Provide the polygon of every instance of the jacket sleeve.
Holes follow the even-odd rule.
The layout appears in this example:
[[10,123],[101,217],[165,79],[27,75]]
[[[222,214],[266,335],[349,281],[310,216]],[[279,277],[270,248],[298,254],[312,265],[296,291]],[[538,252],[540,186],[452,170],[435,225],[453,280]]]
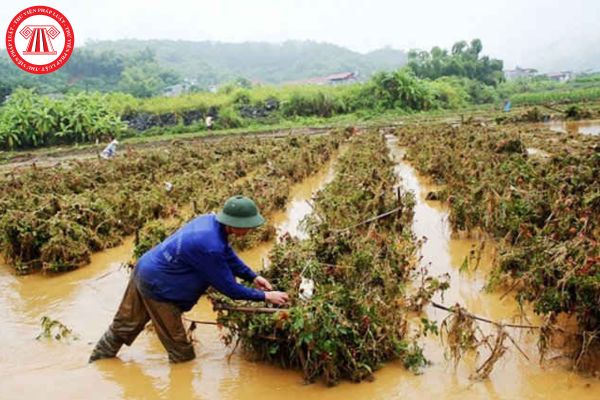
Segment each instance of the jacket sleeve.
[[235,276],[243,279],[248,282],[253,282],[257,275],[254,271],[247,266],[235,253],[230,245],[226,245],[224,254],[227,264],[229,265]]
[[212,252],[207,254],[207,268],[203,268],[207,280],[215,289],[234,300],[265,301],[265,293],[256,289],[249,288],[236,282],[235,278],[224,254],[220,252]]

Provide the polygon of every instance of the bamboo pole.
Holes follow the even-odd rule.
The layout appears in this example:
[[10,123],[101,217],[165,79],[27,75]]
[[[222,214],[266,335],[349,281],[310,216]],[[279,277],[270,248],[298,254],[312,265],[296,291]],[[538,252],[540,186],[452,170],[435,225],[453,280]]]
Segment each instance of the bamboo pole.
[[190,322],[198,324],[209,325],[217,325],[219,324],[215,321],[196,320],[191,318],[183,317],[184,320]]
[[236,306],[230,306],[225,304],[219,303],[215,303],[212,310],[219,311],[217,310],[235,311],[251,313],[276,313],[282,311],[289,311],[289,308],[276,308],[258,307]]
[[393,209],[384,213],[368,219],[348,227],[341,229],[332,229],[331,231],[335,233],[340,233],[348,231],[355,228],[380,219],[387,217],[396,213],[401,213],[404,206],[400,206]]
[[[529,325],[518,324],[504,323],[495,321],[482,317],[476,315],[469,312],[465,310],[466,313],[469,317],[482,322],[498,325],[505,327],[517,328],[526,329],[541,329],[541,326]],[[455,313],[456,311],[448,307],[438,303],[432,301],[431,303],[434,307],[451,313]]]

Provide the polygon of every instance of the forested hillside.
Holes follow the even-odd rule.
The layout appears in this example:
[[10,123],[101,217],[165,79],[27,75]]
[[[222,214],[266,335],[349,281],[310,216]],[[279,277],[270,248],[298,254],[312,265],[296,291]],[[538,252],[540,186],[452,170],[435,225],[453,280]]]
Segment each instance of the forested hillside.
[[109,91],[122,91],[140,97],[147,97],[159,93],[167,86],[186,81],[200,90],[244,77],[249,81],[275,84],[346,71],[358,73],[359,78],[366,80],[376,71],[395,70],[405,64],[406,56],[403,51],[385,48],[365,54],[358,53],[336,45],[306,41],[290,41],[279,44],[253,42],[236,44],[230,43],[178,41],[168,40],[121,40],[92,42],[75,50],[73,55],[65,67],[55,73],[44,76],[23,75],[4,53],[0,55],[0,95],[9,93],[16,86],[36,87],[42,93],[88,90]]
[[244,77],[251,80],[272,83],[278,83],[345,71],[357,72],[361,75],[368,76],[379,70],[394,70],[406,63],[406,57],[403,51],[387,48],[364,54],[358,53],[336,45],[309,41],[287,41],[279,44],[259,42],[235,43],[203,42],[160,40],[143,41],[139,40],[120,40],[88,43],[87,47],[96,50],[111,50],[123,54],[131,54],[147,48],[155,52],[157,61],[161,66],[171,68],[183,76],[194,79],[201,84],[213,84],[239,77]]

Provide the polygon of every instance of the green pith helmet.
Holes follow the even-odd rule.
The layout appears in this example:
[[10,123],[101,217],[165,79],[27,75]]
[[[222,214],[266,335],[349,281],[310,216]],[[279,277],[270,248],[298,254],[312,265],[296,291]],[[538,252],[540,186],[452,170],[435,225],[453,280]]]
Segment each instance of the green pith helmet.
[[217,215],[216,220],[225,225],[238,228],[257,228],[265,223],[265,219],[261,216],[257,207],[252,200],[243,196],[239,195],[230,198],[226,201],[221,211]]

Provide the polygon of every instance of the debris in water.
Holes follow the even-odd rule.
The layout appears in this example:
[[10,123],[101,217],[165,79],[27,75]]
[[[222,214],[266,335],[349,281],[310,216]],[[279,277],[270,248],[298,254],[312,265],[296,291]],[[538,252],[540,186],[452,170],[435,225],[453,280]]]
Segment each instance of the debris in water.
[[311,299],[313,295],[314,289],[314,282],[313,280],[302,277],[299,289],[299,296],[302,300],[307,301]]
[[[428,175],[444,186],[443,193],[450,209],[449,220],[454,230],[465,232],[481,231],[498,241],[498,255],[494,260],[488,288],[501,288],[506,293],[512,292],[520,303],[530,303],[537,314],[548,320],[554,315],[562,315],[564,320],[574,321],[569,333],[556,329],[541,329],[540,344],[543,349],[552,344],[559,348],[575,367],[587,370],[600,353],[600,247],[598,243],[600,232],[600,158],[597,151],[598,139],[581,135],[550,135],[535,125],[480,127],[465,125],[455,129],[433,124],[400,128],[396,131],[400,144],[406,147],[407,158],[420,173]],[[527,148],[550,154],[546,160],[527,156]],[[463,270],[472,266],[470,256],[463,264]],[[563,340],[549,340],[557,332]]]
[[76,334],[75,336],[70,328],[69,328],[61,322],[53,319],[47,316],[43,316],[41,319],[41,325],[42,331],[36,338],[36,340],[43,338],[53,339],[58,341],[63,340],[70,339],[77,340],[78,338]]

